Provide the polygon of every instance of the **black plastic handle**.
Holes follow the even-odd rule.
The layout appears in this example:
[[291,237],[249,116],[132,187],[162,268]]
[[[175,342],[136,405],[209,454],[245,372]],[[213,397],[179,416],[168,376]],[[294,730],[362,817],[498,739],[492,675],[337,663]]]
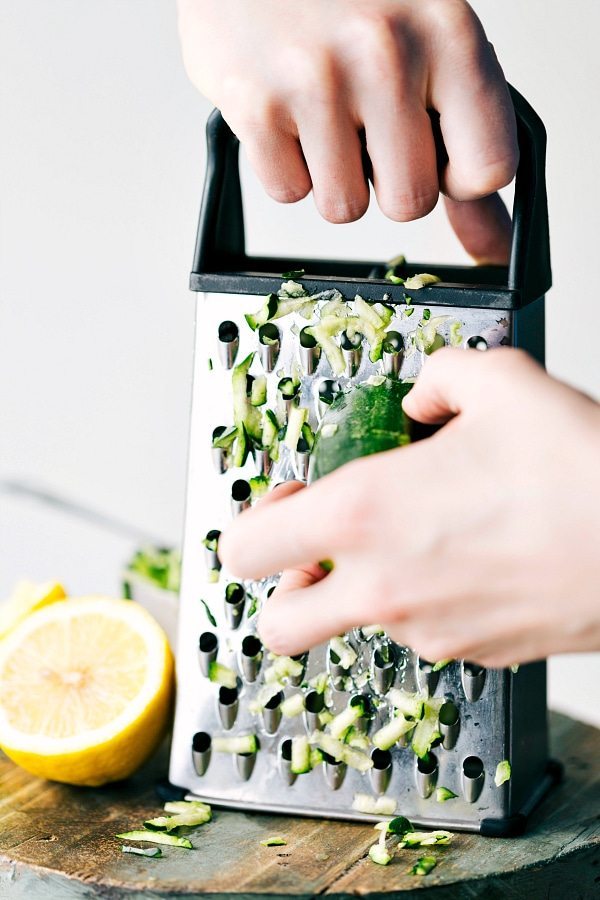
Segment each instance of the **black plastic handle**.
[[[516,178],[512,222],[512,243],[508,272],[501,267],[486,267],[494,277],[483,277],[484,267],[445,268],[429,264],[425,270],[441,271],[445,283],[457,281],[476,285],[484,295],[489,285],[498,285],[502,273],[505,286],[513,295],[509,306],[514,307],[524,305],[542,296],[551,286],[549,235],[545,174],[546,132],[543,123],[531,106],[513,87],[509,87],[516,114],[520,157]],[[207,121],[207,165],[191,282],[192,290],[219,289],[216,279],[202,276],[223,276],[222,291],[236,290],[234,282],[224,276],[234,273],[258,276],[256,293],[260,293],[270,276],[280,279],[282,268],[294,268],[289,259],[253,258],[246,256],[242,197],[239,172],[239,142],[216,108]],[[320,273],[331,282],[339,274],[345,283],[355,275],[358,281],[366,280],[365,264],[306,261],[298,261],[307,271]],[[464,301],[469,305],[478,305],[476,293],[474,299]],[[344,273],[336,271],[335,265],[343,266]],[[444,271],[458,277],[444,278]],[[497,306],[502,307],[503,302],[493,302]]]

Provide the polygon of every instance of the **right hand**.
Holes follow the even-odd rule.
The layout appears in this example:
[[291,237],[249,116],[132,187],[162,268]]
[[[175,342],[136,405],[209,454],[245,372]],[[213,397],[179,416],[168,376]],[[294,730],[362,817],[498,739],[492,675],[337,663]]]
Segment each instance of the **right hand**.
[[[435,207],[440,191],[446,195],[449,218],[466,250],[478,261],[505,263],[508,258],[511,221],[495,192],[514,178],[518,156],[514,113],[500,65],[475,13],[465,0],[276,0],[179,0],[179,22],[184,59],[191,81],[217,106],[245,147],[249,160],[268,193],[279,202],[294,202],[313,192],[318,211],[330,222],[349,222],[362,217],[369,203],[369,187],[363,171],[359,133],[364,128],[378,203],[386,216],[399,222],[423,217]],[[428,108],[438,111],[449,162],[439,174]]]

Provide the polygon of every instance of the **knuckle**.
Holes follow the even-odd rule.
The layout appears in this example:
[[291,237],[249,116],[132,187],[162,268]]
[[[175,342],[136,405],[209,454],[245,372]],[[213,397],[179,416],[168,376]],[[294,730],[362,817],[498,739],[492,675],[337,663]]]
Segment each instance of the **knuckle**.
[[383,193],[378,194],[378,203],[384,215],[394,221],[406,222],[421,218],[429,214],[437,204],[439,196],[437,187],[417,193],[403,192]]
[[486,43],[483,30],[476,15],[469,4],[463,0],[448,0],[442,4],[434,0],[425,4],[423,11],[428,18],[438,38],[446,50],[455,45],[463,57],[470,51],[479,53],[482,45]]
[[388,10],[374,7],[363,6],[350,17],[346,30],[349,39],[358,39],[363,55],[374,61],[392,57],[397,45],[397,38],[394,17]]
[[302,45],[286,47],[285,62],[281,69],[284,74],[281,89],[287,100],[295,106],[310,107],[317,103],[325,105],[335,105],[338,93],[339,77],[335,58],[329,49],[309,47]]
[[330,196],[323,198],[316,198],[317,207],[322,217],[330,223],[339,224],[349,223],[358,220],[364,215],[368,207],[368,195],[365,197],[353,197],[345,199],[340,197]]

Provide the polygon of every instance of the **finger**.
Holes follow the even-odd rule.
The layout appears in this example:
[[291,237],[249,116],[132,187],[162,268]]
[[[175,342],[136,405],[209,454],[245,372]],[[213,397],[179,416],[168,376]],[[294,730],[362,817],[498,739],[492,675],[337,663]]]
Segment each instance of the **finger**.
[[366,212],[369,202],[369,191],[363,168],[361,147],[357,123],[353,122],[345,107],[336,96],[332,96],[331,102],[313,104],[312,108],[300,111],[298,118],[301,145],[311,178],[315,203],[322,217],[333,223],[345,223],[357,220]]
[[[361,595],[357,592],[352,592],[346,597],[340,590],[335,572],[317,583],[310,586],[273,594],[262,611],[259,623],[259,633],[266,646],[275,653],[286,655],[295,655],[346,631],[359,624],[361,619],[360,603]],[[340,596],[345,596],[344,603],[339,602]],[[362,620],[366,616],[363,609]]]
[[252,115],[238,124],[230,123],[232,129],[243,144],[250,164],[269,195],[278,202],[287,203],[297,202],[307,196],[312,186],[310,176],[293,123],[289,118],[278,111],[266,107],[262,114],[255,110]]
[[433,354],[419,376],[413,388],[404,399],[403,408],[409,417],[425,424],[442,424],[460,413],[462,417],[474,414],[484,406],[495,404],[509,393],[514,394],[516,387],[523,383],[524,378],[543,377],[543,370],[534,360],[522,351],[508,348],[497,348],[481,353],[450,348],[444,348]]
[[365,32],[366,52],[370,51],[368,63],[357,67],[353,74],[353,104],[365,129],[368,153],[373,167],[373,181],[378,204],[385,215],[399,222],[409,221],[428,214],[437,203],[439,191],[435,144],[430,120],[425,107],[425,75],[418,46],[401,30],[386,33],[377,28],[374,33]]
[[276,485],[261,498],[258,503],[263,510],[267,505],[285,498],[306,487],[304,483],[296,481],[286,481]]
[[367,149],[373,168],[373,183],[379,207],[387,217],[397,222],[407,222],[427,215],[436,205],[439,194],[435,149],[428,113],[412,99],[397,94],[396,98],[388,97],[388,103],[375,102],[363,111],[367,143]]
[[335,473],[305,489],[296,491],[277,502],[260,504],[237,517],[221,536],[219,542],[219,556],[224,566],[239,577],[256,579],[277,573],[283,570],[331,558],[335,536],[340,528],[339,516],[333,502],[332,482],[335,478]]
[[479,264],[506,265],[510,258],[512,228],[510,215],[499,195],[495,193],[487,197],[471,201],[458,201],[444,196],[445,207],[450,224],[467,253]]
[[328,574],[318,563],[285,570],[282,574],[280,579],[273,593],[269,599],[270,602],[292,592],[309,587],[321,580]]
[[440,114],[440,125],[449,161],[442,175],[442,186],[445,193],[457,200],[467,200],[487,196],[510,182],[515,175],[518,158],[515,114],[503,73],[492,47],[488,43],[481,24],[472,10],[465,3],[458,14],[466,21],[453,23],[451,27],[460,29],[461,40],[449,40],[445,28],[438,29],[432,53],[431,104]]

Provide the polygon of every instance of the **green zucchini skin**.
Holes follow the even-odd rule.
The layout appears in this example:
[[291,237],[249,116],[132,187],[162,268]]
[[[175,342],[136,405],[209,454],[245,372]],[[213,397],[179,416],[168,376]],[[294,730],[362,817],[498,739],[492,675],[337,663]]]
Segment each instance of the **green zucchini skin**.
[[311,456],[311,465],[309,475],[310,482],[325,476],[341,466],[357,458],[388,450],[410,443],[412,439],[412,423],[402,410],[402,401],[414,384],[387,378],[380,384],[360,383],[336,397],[326,412],[320,424]]

